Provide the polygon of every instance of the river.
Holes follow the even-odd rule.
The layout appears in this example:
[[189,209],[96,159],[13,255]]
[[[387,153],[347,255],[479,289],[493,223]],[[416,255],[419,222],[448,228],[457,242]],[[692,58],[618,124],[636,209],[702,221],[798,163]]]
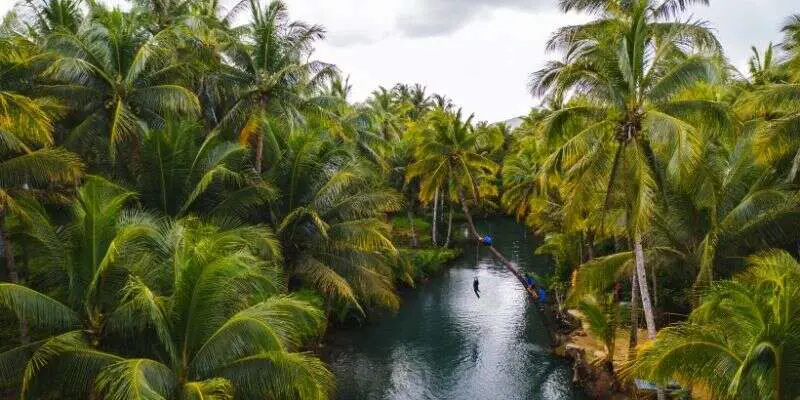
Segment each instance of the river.
[[[338,331],[329,338],[329,361],[336,378],[336,399],[509,399],[575,399],[580,397],[571,382],[571,369],[566,361],[551,356],[549,335],[542,323],[540,313],[526,300],[526,293],[514,276],[494,260],[487,250],[470,246],[443,275],[404,293],[401,309],[396,315],[376,318],[365,326]],[[493,236],[495,246],[523,269],[541,274],[549,269],[548,259],[532,255],[537,242],[523,227],[510,218],[479,222],[482,232]],[[471,288],[474,276],[479,278],[481,295],[478,299]]]

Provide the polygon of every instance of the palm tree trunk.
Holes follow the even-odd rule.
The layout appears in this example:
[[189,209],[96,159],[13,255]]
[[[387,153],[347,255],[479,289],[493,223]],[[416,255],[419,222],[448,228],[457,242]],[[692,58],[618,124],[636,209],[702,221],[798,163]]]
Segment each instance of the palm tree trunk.
[[257,134],[255,154],[254,165],[254,171],[259,175],[262,171],[263,147],[264,143],[263,134]]
[[782,362],[783,360],[782,347],[778,347],[774,350],[775,368],[775,381],[774,398],[777,400],[781,400],[783,397],[782,383],[783,375],[783,367]]
[[658,299],[657,272],[655,266],[656,265],[651,265],[651,277],[653,289],[653,302],[654,308],[658,308]]
[[631,361],[636,355],[636,347],[638,344],[638,332],[639,320],[638,316],[639,312],[639,290],[636,270],[633,270],[631,274],[631,298],[629,307],[631,320],[630,324],[629,341],[629,352],[628,357]]
[[437,212],[439,200],[439,190],[438,187],[435,191],[435,194],[433,204],[433,215],[431,227],[432,227],[432,242],[434,246],[437,246]]
[[[641,236],[637,233],[634,238],[634,254],[636,269],[637,280],[638,280],[645,320],[648,332],[648,336],[650,340],[655,340],[657,332],[654,315],[654,311],[649,292],[644,261],[644,256]],[[659,386],[657,388],[657,396],[658,400],[662,400],[667,397],[663,388]]]
[[637,278],[639,285],[643,309],[645,316],[645,321],[648,331],[648,335],[651,340],[655,339],[656,333],[657,333],[654,316],[654,313],[647,281],[642,242],[638,233],[634,238],[634,255],[636,268]]
[[[4,229],[5,215],[5,210],[0,210],[0,243],[2,246],[3,255],[10,282],[14,284],[20,284],[20,278],[13,251],[12,245]],[[30,342],[29,327],[26,319],[20,318],[19,327],[21,344],[26,344]]]
[[411,197],[408,203],[407,208],[407,217],[409,221],[411,233],[411,245],[413,248],[417,248],[419,244],[418,245],[418,240],[415,227],[415,222],[413,210],[414,202],[413,197]]
[[460,201],[465,218],[467,220],[468,230],[472,237],[479,242],[483,240],[483,238],[478,232],[475,226],[472,218],[462,189],[459,189],[459,195]]
[[448,219],[447,230],[446,239],[444,247],[446,248],[449,247],[449,242],[450,244],[452,230],[453,214],[453,206],[451,202],[450,206]]

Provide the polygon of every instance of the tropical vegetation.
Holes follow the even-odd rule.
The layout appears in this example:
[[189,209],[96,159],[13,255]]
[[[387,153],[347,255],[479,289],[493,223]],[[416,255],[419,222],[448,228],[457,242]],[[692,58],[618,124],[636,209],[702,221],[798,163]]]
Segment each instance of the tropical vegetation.
[[[710,24],[686,16],[705,0],[559,0],[560,9],[587,14],[589,22],[556,30],[546,47],[561,56],[531,74],[529,89],[541,103],[515,124],[477,121],[444,96],[415,83],[376,88],[364,102],[350,100],[351,82],[334,65],[315,59],[314,45],[325,38],[325,28],[293,19],[283,1],[239,1],[226,8],[217,0],[181,1],[134,0],[125,9],[90,0],[23,0],[2,19],[0,35],[0,397],[47,399],[325,399],[334,393],[336,382],[315,349],[329,325],[352,324],[402,305],[397,289],[426,280],[457,255],[459,241],[483,239],[472,216],[506,213],[519,219],[544,239],[536,252],[551,256],[555,268],[546,281],[557,307],[574,309],[585,331],[603,346],[603,367],[618,373],[620,387],[642,378],[663,387],[673,382],[714,398],[797,398],[800,292],[800,219],[800,15],[788,18],[779,41],[753,51],[745,72],[732,67]],[[630,328],[628,363],[615,366],[618,330]],[[639,321],[642,316],[648,342],[639,343]]]

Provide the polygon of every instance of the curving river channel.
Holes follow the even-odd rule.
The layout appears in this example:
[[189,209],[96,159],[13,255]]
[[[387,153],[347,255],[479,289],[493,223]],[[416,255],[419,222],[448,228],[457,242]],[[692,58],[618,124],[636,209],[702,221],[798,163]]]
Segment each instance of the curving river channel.
[[[525,292],[516,279],[492,258],[485,249],[470,247],[443,275],[404,294],[401,309],[396,315],[377,318],[364,327],[338,331],[329,338],[329,361],[336,378],[336,399],[576,399],[580,396],[571,383],[571,370],[566,361],[551,356],[549,336],[536,309],[528,303]],[[481,231],[493,236],[495,246],[523,269],[542,274],[549,268],[547,259],[533,255],[536,243],[524,227],[509,219],[496,219],[480,223]],[[471,288],[474,276],[479,276],[481,295],[478,299]]]

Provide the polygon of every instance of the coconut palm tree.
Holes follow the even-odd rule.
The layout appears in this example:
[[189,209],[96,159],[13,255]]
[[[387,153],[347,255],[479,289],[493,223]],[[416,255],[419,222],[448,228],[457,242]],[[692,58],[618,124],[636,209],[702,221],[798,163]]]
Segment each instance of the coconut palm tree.
[[197,97],[189,90],[177,83],[182,65],[178,63],[175,48],[182,34],[180,30],[171,28],[152,35],[143,27],[145,16],[135,9],[130,12],[111,9],[92,3],[90,18],[75,33],[63,30],[56,30],[48,35],[45,44],[55,55],[42,75],[53,83],[42,87],[48,91],[68,100],[79,119],[66,138],[67,146],[80,149],[85,155],[87,151],[106,152],[97,144],[106,142],[112,159],[116,156],[121,145],[127,142],[133,149],[128,156],[135,162],[140,152],[138,148],[146,129],[163,127],[168,118],[198,115],[199,107]]
[[773,43],[770,42],[762,55],[755,46],[751,47],[752,55],[748,62],[748,66],[750,78],[750,83],[755,86],[761,86],[773,83],[785,82],[788,77],[786,76],[784,66],[776,53]]
[[[143,10],[143,12],[151,22],[152,26],[149,28],[154,34],[176,24],[182,19],[190,14],[193,3],[187,0],[133,0],[133,5]],[[206,0],[197,3],[208,3]]]
[[148,131],[143,140],[143,149],[142,162],[149,167],[148,171],[144,171],[137,176],[137,185],[141,201],[148,209],[159,210],[162,214],[174,217],[179,217],[192,210],[198,210],[197,203],[211,205],[224,198],[226,190],[235,191],[245,186],[246,183],[255,181],[254,177],[248,176],[246,165],[247,148],[236,143],[222,140],[218,135],[209,135],[203,141],[198,123],[187,121],[168,121],[163,129]]
[[620,323],[620,308],[618,302],[613,296],[605,295],[590,295],[586,294],[577,301],[576,308],[580,313],[579,318],[585,331],[593,338],[603,345],[605,354],[602,360],[603,365],[608,371],[613,373],[614,369],[615,344],[616,332]]
[[[146,241],[158,235],[158,223],[144,213],[123,213],[122,207],[132,198],[133,194],[116,185],[97,177],[88,177],[85,184],[78,190],[76,203],[72,208],[72,219],[63,227],[52,223],[42,207],[36,201],[27,201],[23,208],[30,221],[26,234],[30,243],[38,244],[36,253],[44,266],[42,273],[48,278],[35,280],[51,283],[36,290],[14,283],[0,284],[0,305],[16,314],[19,320],[28,322],[34,330],[46,333],[41,339],[18,347],[2,354],[1,382],[19,382],[22,392],[38,393],[52,389],[47,387],[50,383],[44,381],[40,387],[32,381],[38,372],[47,369],[51,362],[62,350],[69,352],[68,369],[92,359],[95,349],[106,336],[109,313],[116,309],[115,298],[122,287],[120,279],[129,273],[125,260],[140,258],[146,251]],[[81,350],[67,351],[80,343]]]
[[53,133],[54,118],[58,116],[61,106],[51,98],[33,98],[26,95],[32,81],[29,72],[34,59],[39,53],[35,44],[5,24],[0,29],[0,244],[2,244],[5,269],[11,282],[19,284],[19,274],[14,257],[15,250],[6,232],[6,217],[12,214],[19,218],[28,219],[24,209],[16,201],[21,196],[40,195],[53,197],[65,186],[74,185],[83,174],[83,164],[76,155],[54,146]]
[[389,172],[385,179],[390,187],[394,188],[397,192],[402,193],[405,205],[406,217],[409,221],[411,238],[411,247],[416,248],[419,244],[416,228],[415,208],[419,184],[419,179],[414,179],[410,181],[406,182],[405,178],[408,167],[414,163],[414,145],[412,135],[405,135],[400,140],[390,142],[390,155],[388,159],[390,166]]
[[329,136],[346,146],[352,146],[354,153],[372,162],[378,167],[385,171],[388,167],[386,160],[389,142],[381,131],[382,127],[380,118],[370,106],[359,104],[350,105],[347,101],[347,97],[351,89],[349,78],[343,79],[336,74],[332,79],[320,98],[326,97],[332,101],[320,105],[321,113],[312,113],[306,116],[306,122],[303,127],[307,130],[324,132]]
[[81,8],[82,0],[25,0],[24,2],[20,2],[17,8],[24,19],[32,21],[30,33],[35,34],[38,38],[42,38],[58,30],[67,31],[72,33],[76,33],[83,22],[84,16]]
[[637,276],[649,334],[654,337],[657,330],[645,272],[643,242],[653,211],[662,178],[662,164],[669,175],[687,175],[698,161],[701,121],[718,129],[729,120],[721,104],[704,100],[682,100],[678,94],[700,82],[713,81],[720,44],[703,22],[679,22],[674,17],[695,1],[651,0],[622,1],[610,0],[562,0],[561,9],[589,12],[598,18],[586,24],[561,28],[549,39],[548,48],[565,52],[565,60],[551,63],[532,75],[531,88],[535,95],[563,98],[567,92],[581,99],[549,115],[545,129],[549,138],[567,133],[568,140],[545,160],[544,170],[558,169],[567,173],[566,178],[576,183],[569,201],[583,201],[598,192],[606,192],[606,209],[616,200],[625,205],[628,231],[634,245]]
[[[758,164],[753,149],[753,133],[726,140],[710,140],[703,145],[702,160],[688,182],[669,183],[667,207],[655,209],[651,236],[653,245],[646,252],[647,258],[665,266],[694,274],[694,289],[705,287],[712,283],[716,274],[729,275],[734,271],[722,268],[736,259],[766,248],[792,245],[796,235],[794,222],[800,210],[800,200],[793,189],[774,177],[772,171]],[[587,268],[580,268],[578,284],[574,289],[583,293],[585,284],[608,289],[630,268],[621,261],[630,260],[631,252],[621,252],[586,264]]]
[[434,107],[445,111],[450,112],[454,111],[455,105],[451,99],[444,95],[438,94],[433,94],[430,101]]
[[478,136],[474,131],[471,123],[473,116],[463,120],[461,109],[455,114],[434,110],[428,118],[427,124],[418,132],[419,145],[415,151],[415,161],[406,172],[406,183],[418,177],[420,181],[419,199],[425,202],[431,201],[438,190],[446,190],[457,193],[471,232],[476,238],[480,238],[469,214],[469,207],[465,193],[477,204],[480,195],[478,184],[483,174],[493,176],[499,167],[492,161],[479,153],[477,147]]
[[225,52],[232,64],[227,73],[230,80],[236,84],[238,94],[220,121],[219,128],[224,132],[237,132],[241,142],[249,144],[254,137],[254,170],[258,173],[262,172],[263,162],[264,138],[268,135],[268,143],[274,151],[274,118],[282,119],[283,123],[291,126],[302,125],[304,113],[325,114],[323,107],[330,100],[328,96],[318,96],[323,92],[328,80],[336,76],[336,69],[331,65],[317,61],[307,61],[313,44],[324,37],[323,27],[290,20],[287,7],[282,1],[273,1],[264,7],[254,0],[250,4],[252,22],[242,29],[246,39],[243,44],[230,46]]
[[[281,294],[285,285],[279,272],[280,246],[268,229],[257,226],[213,226],[189,218],[165,226],[140,215],[122,214],[118,226],[113,217],[130,193],[92,177],[79,196],[85,209],[74,227],[75,253],[64,258],[76,283],[63,302],[31,289],[12,284],[0,285],[1,303],[39,328],[52,330],[52,336],[1,354],[2,382],[19,381],[21,395],[36,398],[50,393],[130,399],[156,395],[162,398],[262,398],[267,394],[281,398],[326,399],[331,377],[321,362],[308,354],[293,352],[307,339],[318,334],[324,326],[324,314],[307,300]],[[56,258],[59,252],[58,230],[43,222],[35,233]],[[94,261],[99,267],[88,277],[79,274]],[[97,253],[102,259],[90,259]]]
[[184,219],[172,225],[163,237],[163,252],[150,260],[162,265],[155,272],[130,278],[122,291],[124,296],[119,309],[109,316],[109,324],[129,325],[134,321],[138,330],[119,331],[115,341],[135,340],[148,332],[158,344],[155,350],[138,349],[141,358],[109,356],[97,356],[104,369],[95,378],[95,389],[103,398],[134,399],[148,393],[167,398],[235,398],[252,399],[268,397],[281,398],[326,399],[331,387],[331,376],[321,361],[309,354],[297,352],[304,341],[320,334],[324,328],[324,313],[302,295],[284,295],[285,286],[280,271],[280,248],[278,242],[268,229],[258,226],[221,227],[202,223],[193,219]]
[[800,369],[800,264],[788,253],[781,251],[769,251],[748,258],[750,267],[732,281],[718,282],[708,289],[701,306],[692,312],[689,320],[663,329],[653,344],[643,349],[629,368],[628,375],[665,383],[674,378],[684,385],[702,385],[716,398],[730,398],[793,399],[800,395],[800,388],[796,380]]
[[397,103],[401,104],[406,113],[406,118],[411,121],[417,121],[423,118],[426,113],[431,110],[432,104],[431,97],[426,94],[426,88],[418,83],[413,85],[401,84],[397,84],[391,89]]
[[800,200],[793,189],[776,178],[771,170],[758,164],[753,147],[753,134],[739,136],[730,148],[722,144],[712,142],[705,145],[701,163],[689,182],[680,186],[692,189],[684,196],[676,193],[677,206],[658,212],[655,220],[658,231],[663,233],[666,245],[675,250],[672,255],[677,256],[698,272],[694,287],[709,285],[726,257],[733,257],[766,247],[791,245],[795,233],[793,222],[800,210]]
[[784,36],[782,46],[789,54],[789,58],[787,61],[787,66],[791,79],[796,82],[800,82],[800,14],[795,14],[788,18],[782,29]]
[[[352,156],[348,148],[332,141],[320,138],[312,132],[306,133],[296,132],[283,140],[279,159],[272,159],[263,174],[263,180],[281,194],[275,198],[240,196],[234,193],[214,210],[217,215],[229,215],[234,212],[241,217],[268,222],[273,226],[283,246],[285,258],[285,267],[292,282],[301,282],[317,290],[325,296],[329,310],[351,308],[362,311],[367,307],[398,307],[398,299],[393,287],[390,259],[396,251],[388,236],[389,225],[384,222],[387,213],[396,211],[403,205],[400,196],[377,179],[375,168],[370,163]],[[242,216],[241,210],[249,210]]]
[[403,129],[403,125],[401,118],[405,111],[395,100],[391,92],[382,86],[372,92],[371,96],[367,99],[366,104],[372,115],[378,128],[379,133],[383,136],[385,140],[398,140],[401,136]]
[[[734,105],[740,119],[747,122],[749,128],[757,131],[756,147],[755,151],[759,162],[775,167],[778,171],[785,171],[785,180],[789,183],[796,183],[800,169],[800,144],[794,134],[800,124],[800,113],[797,106],[797,100],[800,95],[800,63],[798,63],[800,51],[800,33],[799,23],[795,20],[790,20],[784,28],[784,42],[782,47],[786,52],[787,61],[783,63],[776,62],[772,73],[767,74],[761,85],[753,85],[752,90],[740,94]],[[756,69],[754,80],[763,73]]]

